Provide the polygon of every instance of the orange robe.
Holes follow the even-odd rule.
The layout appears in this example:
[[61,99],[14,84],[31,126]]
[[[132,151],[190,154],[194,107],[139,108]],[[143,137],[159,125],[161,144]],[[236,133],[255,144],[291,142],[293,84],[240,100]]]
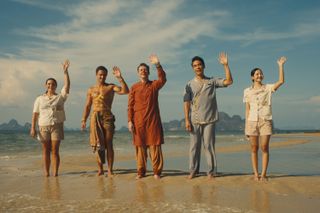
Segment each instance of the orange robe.
[[161,66],[157,67],[158,76],[158,80],[150,81],[144,83],[142,82],[135,83],[130,90],[128,104],[128,121],[133,123],[135,130],[133,134],[133,141],[134,145],[139,146],[160,145],[164,143],[163,134],[163,130],[160,115],[158,100],[159,90],[163,87],[166,82],[166,75],[164,71]]

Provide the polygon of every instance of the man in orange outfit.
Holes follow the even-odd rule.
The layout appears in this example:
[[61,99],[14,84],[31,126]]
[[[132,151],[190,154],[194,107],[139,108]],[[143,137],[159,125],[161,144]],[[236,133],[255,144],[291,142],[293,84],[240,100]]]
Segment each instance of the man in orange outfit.
[[137,170],[138,174],[137,179],[144,177],[146,172],[147,156],[147,151],[148,147],[153,168],[154,178],[159,180],[163,166],[163,158],[161,146],[164,143],[162,126],[158,101],[159,90],[163,87],[166,82],[166,75],[160,64],[159,59],[156,55],[151,55],[149,58],[152,64],[156,65],[158,75],[158,79],[153,81],[149,81],[149,66],[144,63],[139,64],[137,70],[140,81],[133,85],[130,90],[128,104],[128,127],[133,136],[133,141],[136,150]]

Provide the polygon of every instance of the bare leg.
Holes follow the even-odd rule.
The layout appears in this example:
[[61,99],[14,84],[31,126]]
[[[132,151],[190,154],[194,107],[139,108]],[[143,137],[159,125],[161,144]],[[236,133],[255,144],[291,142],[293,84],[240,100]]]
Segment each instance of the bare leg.
[[106,141],[105,143],[107,152],[107,156],[108,172],[108,176],[111,177],[113,176],[113,169],[114,157],[113,140],[113,134],[114,134],[113,130],[106,130],[106,134],[105,137]]
[[261,136],[261,140],[260,138],[261,143],[262,159],[262,165],[261,180],[267,180],[267,176],[266,175],[268,166],[269,158],[269,147],[270,135],[265,135],[267,136]]
[[59,167],[60,163],[60,159],[59,150],[60,144],[60,140],[56,140],[58,141],[52,141],[51,144],[52,149],[50,150],[52,150],[51,155],[52,153],[53,170],[53,176],[58,176]]
[[251,150],[251,157],[252,165],[254,176],[254,180],[259,180],[258,165],[258,158],[259,142],[259,137],[257,136],[250,136]]
[[44,166],[44,174],[46,177],[50,176],[50,165],[51,161],[50,159],[51,145],[51,141],[42,141],[42,155]]
[[98,167],[98,171],[97,176],[100,176],[104,174],[103,165],[101,162],[101,161],[98,154],[96,156]]

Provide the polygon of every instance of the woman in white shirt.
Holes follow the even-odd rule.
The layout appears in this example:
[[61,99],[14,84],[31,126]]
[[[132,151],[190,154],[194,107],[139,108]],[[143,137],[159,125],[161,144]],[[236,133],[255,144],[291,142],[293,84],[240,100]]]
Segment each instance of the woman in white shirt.
[[[272,84],[263,84],[262,81],[264,77],[262,70],[260,68],[256,68],[251,71],[251,77],[253,84],[248,88],[244,90],[244,101],[246,105],[246,124],[245,133],[249,138],[251,145],[251,154],[252,166],[254,174],[254,180],[259,180],[263,181],[267,180],[267,176],[266,176],[269,159],[269,144],[270,138],[272,134],[273,125],[272,121],[271,100],[272,93],[276,91],[284,82],[284,71],[283,66],[286,61],[286,57],[280,57],[277,62],[279,67],[279,79],[276,83]],[[261,146],[262,154],[262,169],[261,174],[259,177],[258,168],[258,159],[259,141]]]
[[[44,168],[45,176],[50,176],[50,167],[51,161],[50,154],[52,155],[53,169],[53,176],[58,176],[58,172],[60,163],[60,159],[59,152],[60,141],[64,139],[63,123],[65,120],[64,104],[66,100],[69,93],[70,85],[70,80],[68,70],[70,63],[68,59],[62,64],[64,73],[64,85],[62,89],[60,94],[56,94],[57,85],[57,81],[53,78],[48,78],[46,81],[45,86],[47,90],[44,94],[37,97],[34,103],[32,122],[30,133],[31,137],[36,137],[40,140],[42,144]],[[38,134],[36,130],[36,125],[38,125],[39,129]]]

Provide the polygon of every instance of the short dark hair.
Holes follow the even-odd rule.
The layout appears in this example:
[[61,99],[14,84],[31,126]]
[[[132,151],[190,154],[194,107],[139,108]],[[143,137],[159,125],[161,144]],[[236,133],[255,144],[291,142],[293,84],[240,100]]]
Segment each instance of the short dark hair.
[[[260,70],[263,74],[262,69],[255,67],[257,68],[255,68],[251,70],[251,75],[250,73],[251,77],[253,77],[256,71],[259,70]],[[253,83],[253,80],[252,81]]]
[[148,73],[151,73],[149,71],[150,67],[145,63],[140,63],[137,68],[137,72],[139,69],[139,67],[144,66],[146,67]]
[[96,76],[99,70],[101,70],[107,73],[108,73],[108,71],[106,67],[102,66],[98,66],[96,69]]
[[57,83],[56,79],[52,78],[48,78],[45,83],[47,84],[47,82],[51,80],[54,81],[54,82],[57,87]]
[[201,62],[203,66],[204,67],[205,67],[205,63],[203,59],[204,58],[202,58],[199,56],[194,56],[192,59],[191,66],[193,66],[193,62],[196,61],[201,61]]

